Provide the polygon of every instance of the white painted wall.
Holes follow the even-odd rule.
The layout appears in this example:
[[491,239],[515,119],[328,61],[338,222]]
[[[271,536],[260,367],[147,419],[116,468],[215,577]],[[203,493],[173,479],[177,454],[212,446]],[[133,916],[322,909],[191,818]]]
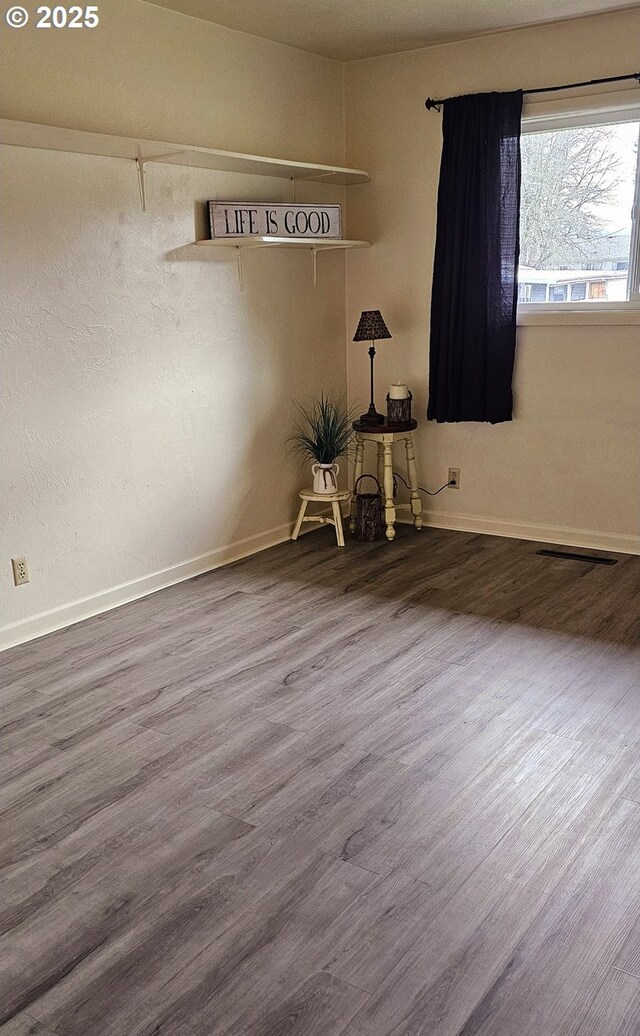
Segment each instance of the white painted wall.
[[[394,340],[380,343],[376,360],[379,404],[390,381],[409,382],[415,396],[414,413],[420,420],[426,415],[430,296],[441,141],[441,116],[424,108],[424,98],[584,80],[629,72],[637,69],[640,9],[612,15],[557,24],[348,64],[346,94],[348,163],[368,169],[373,182],[351,190],[348,216],[350,236],[370,236],[376,246],[369,251],[348,257],[348,330],[353,334],[361,309],[381,308]],[[427,509],[433,524],[619,549],[640,549],[640,497],[637,491],[640,462],[640,326],[525,326],[519,331],[515,383],[515,421],[494,427],[480,424],[439,425],[423,420],[418,435],[420,484],[435,489],[446,481],[449,466],[461,467],[461,488],[428,500]],[[355,343],[348,346],[350,393],[362,399],[367,395],[367,350]]]
[[[252,253],[245,258],[245,293],[239,291],[233,254],[185,247],[196,238],[205,198],[291,200],[290,182],[166,166],[148,168],[148,213],[142,214],[133,164],[119,160],[9,147],[2,148],[4,249],[2,335],[3,484],[0,499],[0,622],[7,643],[144,589],[287,536],[302,478],[297,465],[284,458],[280,447],[292,415],[292,400],[327,386],[345,389],[344,317],[345,291],[344,257],[337,253],[318,256],[318,287],[313,289],[309,254],[290,251]],[[8,117],[339,164],[343,162],[343,68],[337,63],[181,16],[135,0],[109,0],[97,33],[4,31],[4,113]],[[32,583],[14,589],[9,559],[25,553],[30,561]],[[299,200],[342,201],[344,190],[310,183]],[[131,581],[143,580],[128,591],[107,592]],[[62,608],[42,620],[32,617]]]

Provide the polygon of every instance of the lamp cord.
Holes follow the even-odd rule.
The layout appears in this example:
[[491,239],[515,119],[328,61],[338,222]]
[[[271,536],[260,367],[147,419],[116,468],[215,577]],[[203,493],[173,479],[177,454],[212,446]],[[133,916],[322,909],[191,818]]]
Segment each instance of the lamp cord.
[[[402,475],[394,471],[393,474],[393,498],[396,498],[398,490],[397,480],[399,479],[409,491],[411,488]],[[442,486],[437,491],[429,491],[428,489],[421,487],[416,487],[419,491],[431,496],[437,495],[449,486],[453,486],[456,484],[454,480],[450,480]]]

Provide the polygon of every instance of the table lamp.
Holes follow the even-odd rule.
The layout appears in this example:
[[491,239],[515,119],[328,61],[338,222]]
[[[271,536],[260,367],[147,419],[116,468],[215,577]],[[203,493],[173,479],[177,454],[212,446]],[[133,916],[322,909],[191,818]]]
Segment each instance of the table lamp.
[[371,341],[371,345],[368,351],[370,359],[370,405],[368,411],[359,418],[360,423],[370,425],[383,424],[385,419],[383,415],[377,413],[374,401],[374,366],[375,348],[373,344],[374,340],[388,339],[392,337],[385,323],[379,310],[362,311],[353,341]]

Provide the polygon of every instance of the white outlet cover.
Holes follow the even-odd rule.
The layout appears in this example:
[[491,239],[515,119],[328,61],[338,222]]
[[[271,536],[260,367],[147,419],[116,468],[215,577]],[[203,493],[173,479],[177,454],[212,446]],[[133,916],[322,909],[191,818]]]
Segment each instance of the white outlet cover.
[[11,559],[14,581],[14,585],[18,586],[30,582],[30,579],[28,563],[26,556],[14,558]]

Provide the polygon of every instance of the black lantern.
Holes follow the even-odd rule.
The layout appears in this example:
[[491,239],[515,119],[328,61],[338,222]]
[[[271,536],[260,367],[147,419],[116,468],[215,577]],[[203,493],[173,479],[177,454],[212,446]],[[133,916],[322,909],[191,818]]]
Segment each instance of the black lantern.
[[377,413],[374,401],[374,366],[375,348],[373,344],[374,340],[388,339],[392,337],[383,319],[380,311],[362,311],[353,341],[371,341],[371,345],[368,351],[370,359],[370,405],[367,413],[360,416],[360,423],[370,425],[384,424],[385,416]]

